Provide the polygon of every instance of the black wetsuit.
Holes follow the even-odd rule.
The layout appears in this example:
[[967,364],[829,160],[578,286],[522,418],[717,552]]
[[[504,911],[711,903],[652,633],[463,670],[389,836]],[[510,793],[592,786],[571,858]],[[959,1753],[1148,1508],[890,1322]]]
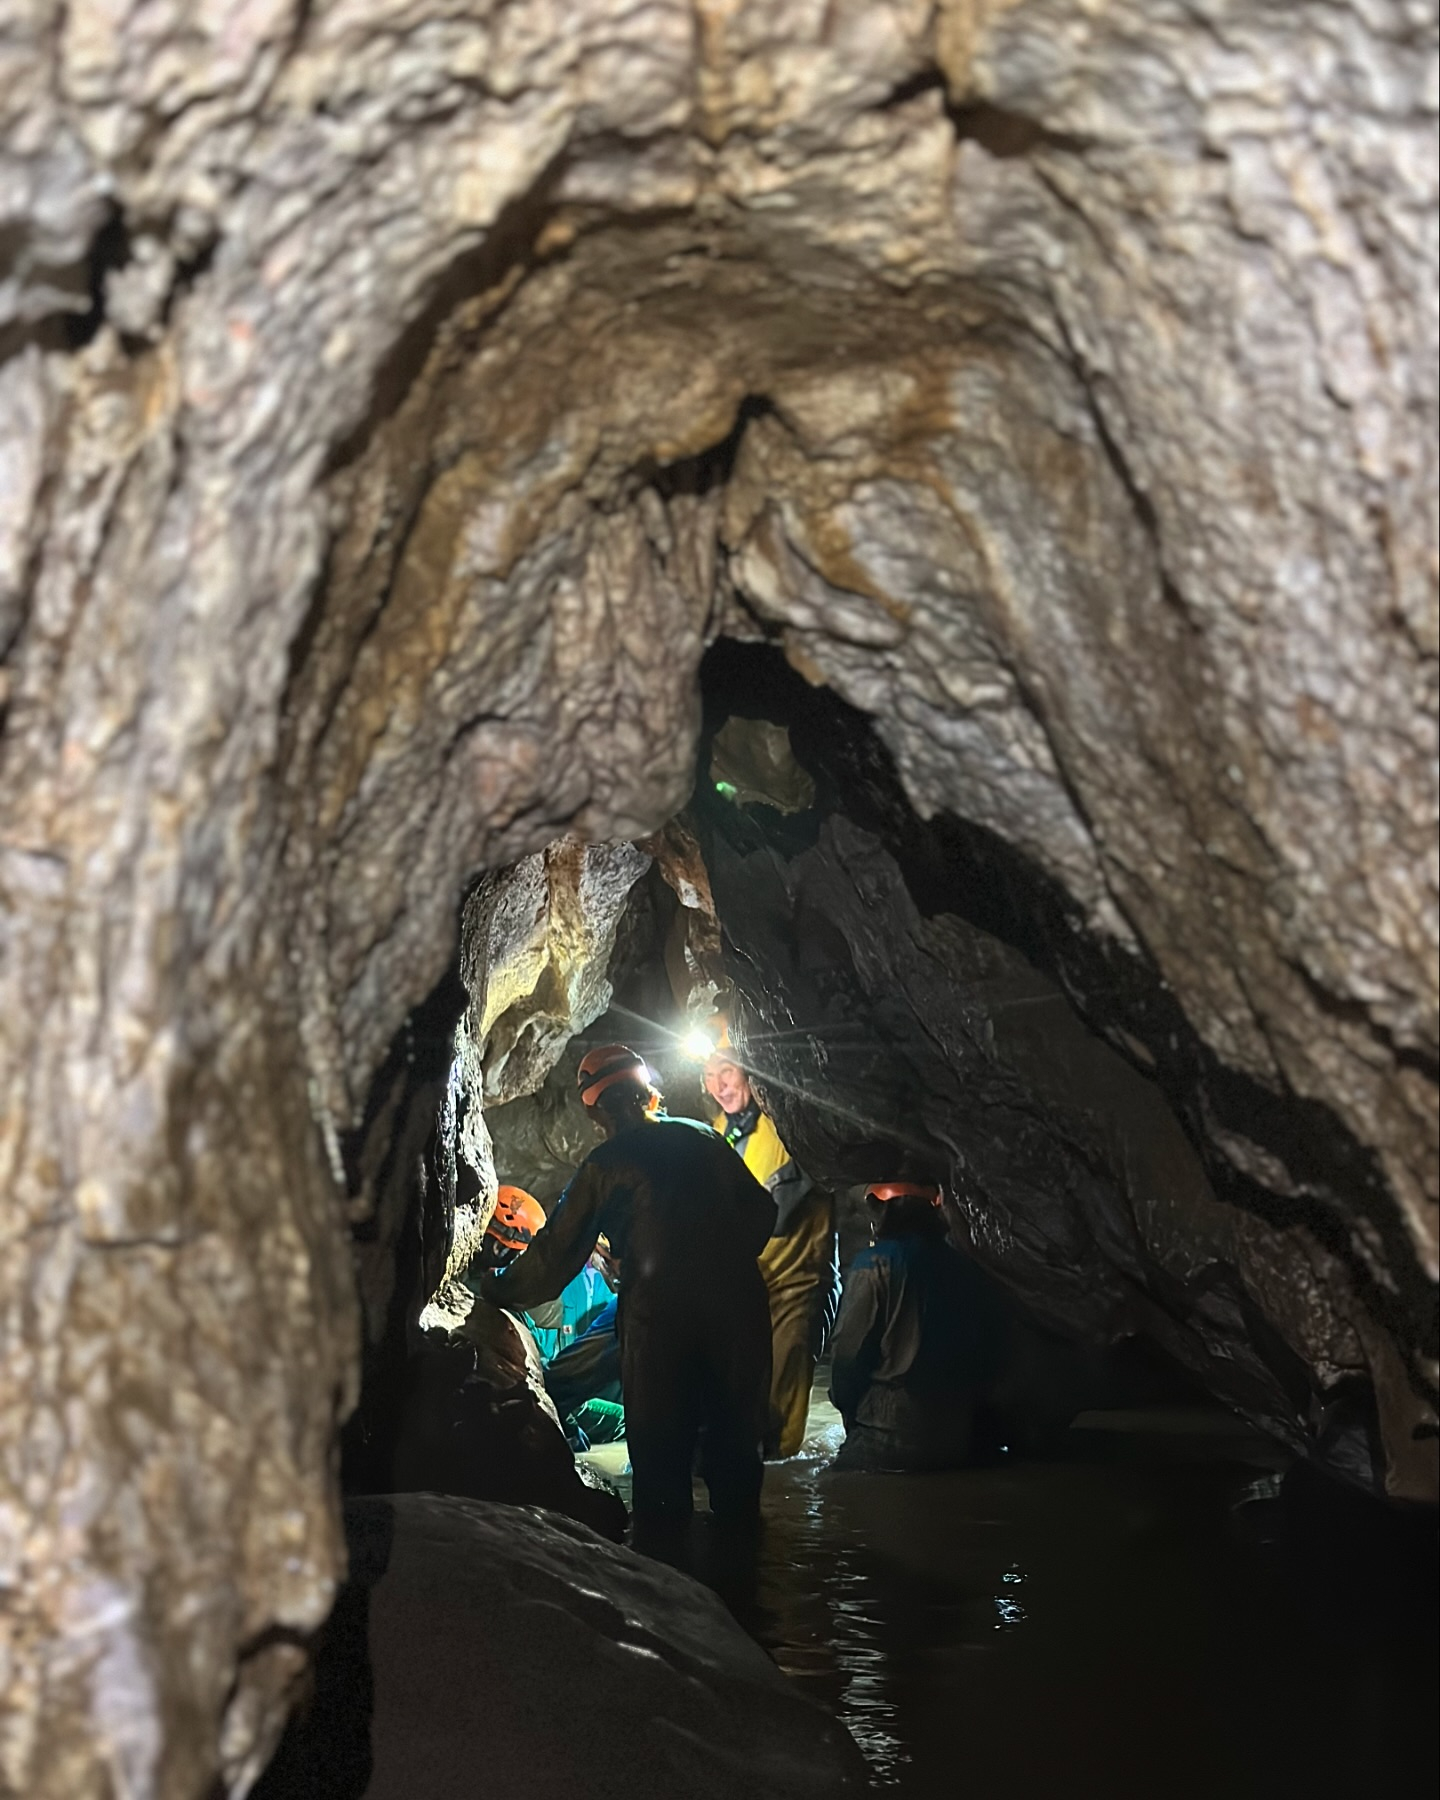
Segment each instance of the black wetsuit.
[[830,1397],[846,1424],[847,1438],[836,1464],[842,1467],[907,1470],[957,1466],[969,1457],[974,1405],[991,1376],[992,1304],[977,1268],[933,1230],[881,1238],[873,1247],[857,1255],[846,1275],[839,1316],[831,1342],[832,1370]]
[[603,1232],[620,1264],[619,1323],[623,1391],[637,1515],[683,1517],[691,1511],[691,1470],[698,1436],[712,1510],[718,1515],[747,1518],[758,1508],[770,1377],[771,1339],[767,1291],[756,1260],[775,1226],[776,1204],[715,1131],[706,1125],[662,1115],[622,1132],[589,1154],[543,1229],[510,1266],[485,1280],[484,1295],[502,1306],[523,1309],[555,1296],[578,1271]]

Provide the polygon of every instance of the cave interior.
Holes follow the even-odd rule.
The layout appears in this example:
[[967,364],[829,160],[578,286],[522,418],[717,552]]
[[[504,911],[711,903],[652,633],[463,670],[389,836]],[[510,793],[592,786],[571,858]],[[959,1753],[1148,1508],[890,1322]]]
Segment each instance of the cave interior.
[[[31,1800],[386,1800],[387,1795],[830,1796],[853,1791],[1246,1795],[1433,1792],[1440,1357],[1440,558],[1437,554],[1436,8],[1431,0],[1078,4],[1056,0],[269,0],[229,8],[30,0],[0,34],[0,1794]],[[762,1543],[737,1556],[711,1533],[667,1561],[626,1544],[624,1459],[573,1454],[520,1335],[464,1286],[504,1180],[552,1204],[593,1141],[573,1093],[579,1053],[621,1039],[647,1058],[678,1113],[704,1110],[679,1040],[719,1003],[785,1146],[834,1203],[846,1265],[865,1247],[864,1186],[903,1168],[944,1186],[946,1227],[1003,1324],[1012,1387],[985,1465],[894,1480],[835,1471],[822,1361],[804,1453],[768,1468]]]
[[[949,1792],[957,1762],[997,1791],[1268,1792],[1342,1793],[1379,1778],[1418,1794],[1431,1775],[1433,1516],[1427,1506],[1386,1501],[1375,1395],[1361,1376],[1324,1392],[1218,1256],[1196,1281],[1167,1275],[1165,1240],[1115,1229],[1151,1193],[1182,1190],[1284,1229],[1334,1230],[1315,1211],[1287,1207],[1216,1153],[1212,1122],[1295,1156],[1308,1126],[1312,1169],[1350,1167],[1332,1121],[1293,1115],[1208,1053],[1147,960],[1094,940],[1064,888],[992,831],[916,813],[869,718],[800,674],[760,631],[706,653],[695,786],[683,810],[645,840],[588,846],[570,836],[469,888],[458,910],[453,963],[399,1032],[344,1153],[368,1343],[360,1400],[343,1433],[342,1485],[352,1497],[430,1490],[555,1507],[614,1537],[623,1524],[507,1438],[476,1434],[462,1459],[444,1458],[414,1420],[462,1378],[451,1335],[473,1305],[454,1279],[476,1247],[498,1181],[521,1185],[551,1210],[597,1135],[575,1097],[572,1066],[588,1048],[622,1039],[642,1054],[672,1113],[710,1119],[692,1032],[721,1006],[757,1093],[836,1198],[841,1268],[870,1240],[863,1185],[903,1168],[946,1183],[952,1239],[992,1275],[1004,1342],[1003,1408],[970,1490],[930,1477],[852,1477],[848,1497],[825,1480],[843,1430],[825,1400],[822,1356],[807,1440],[795,1461],[770,1465],[766,1548],[728,1554],[696,1533],[659,1554],[721,1596],[731,1615],[861,1746],[865,1780],[922,1796]],[[466,1644],[425,1703],[388,1709],[372,1754],[355,1663],[354,1581],[321,1644],[321,1691],[283,1741],[259,1797],[383,1795],[431,1731],[458,1742],[424,1767],[437,1791],[462,1791],[471,1738],[454,1716],[479,1671]],[[962,1699],[945,1664],[957,1645],[1029,1623],[1027,1582],[1095,1555],[1088,1581],[1056,1575],[1050,1645],[1091,1663],[1045,1748],[1016,1754],[1016,1731],[1052,1673],[1023,1664]],[[630,1772],[551,1720],[503,1733],[490,1749],[520,1793],[587,1780],[597,1792],[633,1793]],[[1000,1509],[1016,1540],[979,1572],[957,1549],[976,1505]],[[851,1599],[831,1578],[836,1556],[859,1563],[869,1629],[846,1626]],[[1200,1666],[1228,1655],[1228,1675],[1202,1708],[1190,1691]],[[625,1493],[624,1443],[581,1462]],[[920,983],[907,982],[896,947],[920,934],[931,948]],[[566,1742],[554,1771],[532,1767],[530,1728]],[[935,1626],[933,1614],[980,1601],[984,1623]],[[1153,1580],[1148,1606],[1116,1606],[1113,1589]],[[1205,1750],[1181,1772],[1175,1746],[1196,1734]],[[844,1791],[847,1773],[825,1763],[820,1792]],[[376,1521],[350,1514],[364,1556]],[[879,1701],[855,1672],[880,1662]],[[1026,1027],[1007,1044],[1005,1012],[1017,1007]],[[1234,1634],[1254,1633],[1255,1657],[1234,1655]],[[890,1665],[905,1653],[919,1665],[903,1684]],[[1360,1712],[1382,1694],[1383,1731]],[[733,465],[733,436],[712,457]],[[1137,1725],[1146,1705],[1167,1723]]]

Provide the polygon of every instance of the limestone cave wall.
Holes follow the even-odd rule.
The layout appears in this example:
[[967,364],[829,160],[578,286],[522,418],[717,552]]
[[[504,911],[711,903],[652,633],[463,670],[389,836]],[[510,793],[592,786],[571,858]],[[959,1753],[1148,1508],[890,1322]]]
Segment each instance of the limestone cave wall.
[[[735,999],[731,1024],[770,1110],[808,1171],[836,1186],[903,1173],[945,1181],[962,1217],[966,1245],[1037,1316],[1078,1342],[1100,1345],[1138,1336],[1160,1345],[1215,1395],[1344,1479],[1409,1494],[1429,1491],[1435,1396],[1426,1376],[1434,1300],[1368,1159],[1323,1112],[1277,1101],[1210,1058],[1145,959],[1089,936],[1071,901],[1005,845],[916,820],[867,724],[832,699],[802,692],[791,735],[823,774],[816,808],[801,818],[699,794]],[[765,682],[748,663],[750,705],[768,684],[777,711],[800,684]]]
[[[461,891],[568,834],[608,843],[655,832],[690,793],[706,643],[759,634],[875,720],[910,806],[991,833],[1069,895],[1087,935],[1142,957],[1217,1062],[1283,1100],[1321,1107],[1372,1158],[1406,1291],[1436,1275],[1434,8],[1424,1],[1080,8],[1060,0],[650,0],[437,8],[428,0],[287,0],[206,11],[32,0],[0,38],[0,1168],[5,1190],[0,1363],[0,1781],[33,1796],[243,1794],[265,1759],[340,1568],[333,1448],[361,1360],[346,1154],[403,1023],[451,963]],[[1272,1186],[1298,1179],[1237,1138],[1228,1154]],[[1433,1341],[1411,1359],[1433,1384]]]

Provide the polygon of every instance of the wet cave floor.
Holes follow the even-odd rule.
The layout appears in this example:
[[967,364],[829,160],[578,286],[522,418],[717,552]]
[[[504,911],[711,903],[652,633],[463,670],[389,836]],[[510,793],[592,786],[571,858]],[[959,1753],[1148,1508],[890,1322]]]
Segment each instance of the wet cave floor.
[[[867,1759],[875,1788],[920,1800],[956,1795],[1023,1800],[1093,1794],[1124,1800],[1273,1800],[1278,1796],[1430,1795],[1436,1791],[1437,1662],[1432,1598],[1402,1560],[1347,1557],[1298,1566],[1274,1476],[1206,1419],[1160,1414],[1098,1419],[1064,1459],[916,1477],[837,1473],[827,1467],[844,1433],[818,1382],[803,1453],[768,1469],[759,1550],[729,1546],[698,1517],[683,1562],[712,1586],[784,1671],[842,1719]],[[614,1479],[623,1446],[596,1456]]]

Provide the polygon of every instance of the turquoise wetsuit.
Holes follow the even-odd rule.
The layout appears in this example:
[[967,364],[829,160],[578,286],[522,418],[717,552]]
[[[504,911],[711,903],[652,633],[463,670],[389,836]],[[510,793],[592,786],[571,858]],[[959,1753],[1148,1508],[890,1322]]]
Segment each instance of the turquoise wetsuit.
[[565,1287],[557,1299],[535,1305],[521,1314],[535,1339],[542,1363],[548,1367],[559,1354],[575,1342],[612,1299],[611,1291],[603,1276],[588,1263]]

